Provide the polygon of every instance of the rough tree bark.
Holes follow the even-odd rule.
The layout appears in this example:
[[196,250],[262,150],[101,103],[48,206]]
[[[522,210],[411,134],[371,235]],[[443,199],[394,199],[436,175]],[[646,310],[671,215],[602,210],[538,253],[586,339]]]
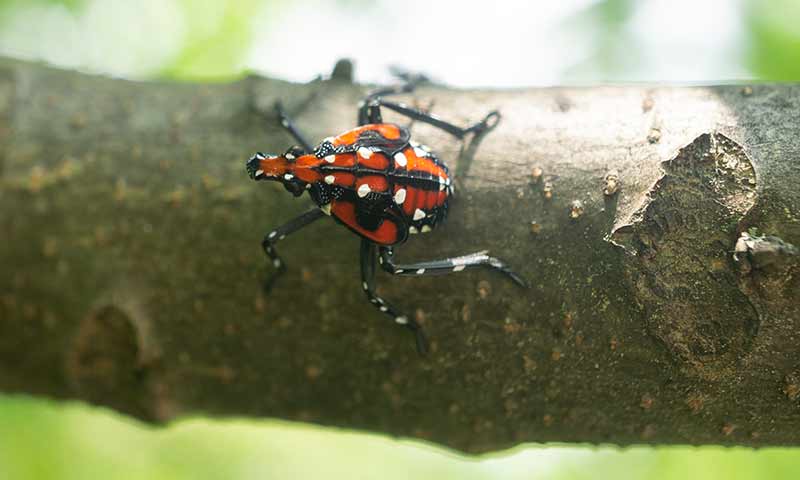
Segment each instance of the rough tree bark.
[[249,181],[243,163],[254,150],[281,152],[293,142],[275,123],[272,104],[279,98],[315,140],[354,126],[356,104],[367,89],[340,78],[300,85],[254,76],[224,86],[125,82],[4,59],[0,65],[0,384],[2,391],[82,399],[158,423],[185,414],[268,416],[424,438],[467,451],[494,450],[525,441],[572,441],[630,443],[800,444],[800,264],[793,244],[800,244],[800,87],[793,85],[689,87],[634,86],[463,92],[430,85],[405,98],[463,124],[497,107],[504,116],[498,127],[478,142],[462,144],[424,125],[413,125],[414,136],[435,148],[458,173],[457,196],[446,227],[414,238],[398,252],[401,259],[421,259],[487,248],[506,259],[533,284],[527,292],[488,272],[464,273],[442,279],[379,277],[380,292],[417,316],[432,340],[433,353],[419,359],[409,335],[372,310],[359,287],[357,237],[331,221],[314,225],[279,245],[291,269],[267,297],[260,292],[259,281],[268,269],[259,245],[263,233],[307,208],[309,201],[292,199],[279,185]]

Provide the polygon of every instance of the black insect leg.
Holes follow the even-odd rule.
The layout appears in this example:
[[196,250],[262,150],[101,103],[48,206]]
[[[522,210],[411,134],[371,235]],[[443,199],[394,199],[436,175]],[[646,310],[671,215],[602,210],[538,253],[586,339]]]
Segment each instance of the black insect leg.
[[[363,101],[359,104],[358,123],[359,126],[369,123],[381,123],[381,120],[374,121],[375,116],[372,116],[369,107],[375,100],[388,95],[394,95],[412,92],[418,84],[428,80],[423,76],[408,74],[404,74],[400,77],[406,82],[400,85],[384,87],[371,91]],[[380,115],[378,110],[377,116],[379,119]]]
[[291,119],[283,108],[281,103],[279,101],[274,105],[279,118],[281,126],[287,130],[297,142],[301,145],[306,152],[310,152],[314,150],[313,147],[296,127]]
[[389,247],[380,247],[380,262],[383,269],[394,275],[410,276],[441,275],[477,268],[487,268],[495,270],[507,276],[515,283],[521,287],[527,288],[525,280],[508,267],[504,262],[497,258],[489,256],[487,250],[457,257],[409,264],[395,264],[393,258],[393,249]]
[[[421,107],[415,102],[414,108],[415,108],[426,114],[430,114],[432,110],[435,103],[432,99],[426,107]],[[406,126],[406,127],[410,132],[416,120],[411,118]]]
[[264,290],[269,291],[279,276],[286,271],[286,264],[280,257],[275,250],[275,245],[278,241],[282,240],[288,235],[302,228],[325,215],[323,211],[318,208],[315,208],[291,220],[285,224],[270,232],[265,236],[262,242],[262,248],[271,261],[277,272],[267,277],[264,282]]
[[372,98],[361,107],[359,115],[359,120],[363,117],[367,119],[369,123],[381,123],[382,119],[380,113],[380,108],[384,107],[401,114],[411,119],[429,124],[442,130],[460,139],[471,133],[478,134],[495,126],[500,119],[500,115],[498,111],[493,111],[488,114],[480,121],[467,127],[461,127],[440,118],[434,115],[409,106],[401,103],[387,101],[381,98]]
[[[374,100],[363,103],[359,111],[359,125],[364,125],[368,123],[376,124],[379,123],[383,123],[380,107],[382,105],[380,99]],[[415,107],[407,107],[420,113],[420,115],[425,115],[430,116],[429,112],[433,105],[431,101],[426,111]],[[413,124],[418,118],[414,117],[410,117],[410,121],[406,128],[410,129]]]
[[375,293],[374,277],[375,275],[375,262],[377,255],[375,244],[368,240],[362,239],[360,251],[360,256],[362,283],[362,288],[370,302],[382,312],[391,317],[396,324],[406,327],[413,332],[415,336],[417,349],[420,354],[425,354],[428,350],[427,340],[421,327],[415,320],[398,312],[397,309]]

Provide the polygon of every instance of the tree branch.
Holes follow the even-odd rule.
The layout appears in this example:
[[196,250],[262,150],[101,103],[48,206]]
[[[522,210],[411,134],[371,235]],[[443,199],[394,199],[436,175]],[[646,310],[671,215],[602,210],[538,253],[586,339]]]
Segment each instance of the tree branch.
[[465,125],[498,108],[503,121],[478,143],[461,144],[425,125],[413,125],[414,137],[431,146],[457,171],[457,189],[447,226],[417,237],[398,250],[400,259],[424,259],[490,249],[532,282],[527,292],[490,273],[465,273],[439,279],[378,277],[380,292],[424,323],[434,351],[419,359],[409,335],[376,313],[359,288],[356,236],[332,222],[322,222],[280,244],[290,270],[267,297],[258,288],[268,268],[258,245],[264,233],[308,207],[308,199],[295,200],[278,185],[249,181],[243,163],[255,150],[282,152],[292,141],[276,125],[272,104],[279,99],[315,141],[355,126],[356,105],[367,89],[340,79],[299,85],[254,76],[224,86],[126,82],[5,60],[0,65],[0,226],[5,237],[0,249],[0,389],[88,400],[155,422],[193,413],[278,417],[425,438],[468,451],[494,450],[525,441],[650,442],[655,443],[800,444],[800,267],[794,244],[800,243],[800,88],[796,85],[560,88],[499,91],[461,91],[429,86],[404,99],[434,105],[436,114]]

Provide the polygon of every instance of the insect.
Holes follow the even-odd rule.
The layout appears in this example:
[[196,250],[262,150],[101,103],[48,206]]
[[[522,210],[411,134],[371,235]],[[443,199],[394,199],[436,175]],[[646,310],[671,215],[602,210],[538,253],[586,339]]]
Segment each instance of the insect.
[[301,145],[289,148],[283,155],[254,154],[245,164],[251,179],[278,181],[296,197],[308,192],[316,207],[269,232],[262,241],[262,248],[278,272],[265,285],[269,284],[287,268],[275,249],[276,243],[318,219],[329,216],[361,237],[360,256],[362,288],[370,302],[393,321],[414,333],[418,350],[422,355],[429,349],[421,325],[375,293],[376,258],[384,271],[394,275],[409,276],[440,275],[481,267],[497,270],[524,288],[525,282],[502,261],[483,251],[456,257],[400,265],[394,261],[394,248],[403,243],[413,234],[429,232],[445,220],[453,187],[447,166],[429,149],[412,141],[407,127],[383,122],[381,108],[389,109],[413,120],[430,124],[460,139],[470,134],[479,134],[494,127],[501,117],[495,110],[474,125],[462,128],[428,113],[406,105],[385,100],[382,96],[409,91],[408,86],[380,90],[369,95],[358,110],[358,127],[323,141],[314,148],[297,129],[280,105],[276,105],[281,124]]

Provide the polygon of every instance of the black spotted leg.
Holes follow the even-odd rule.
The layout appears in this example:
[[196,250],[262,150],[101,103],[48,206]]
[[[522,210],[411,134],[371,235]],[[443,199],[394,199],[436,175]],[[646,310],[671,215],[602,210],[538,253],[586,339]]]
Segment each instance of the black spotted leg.
[[303,148],[307,152],[312,152],[314,149],[304,136],[296,127],[291,119],[283,108],[281,103],[279,101],[275,103],[275,108],[278,115],[281,126],[289,132],[292,136]]
[[486,268],[498,271],[509,278],[520,287],[527,288],[527,282],[507,266],[504,262],[497,258],[489,256],[487,251],[482,251],[466,255],[451,258],[406,264],[394,264],[392,247],[380,247],[380,264],[385,271],[394,275],[410,276],[441,275],[477,268]]
[[376,294],[374,278],[377,253],[375,244],[368,240],[362,239],[360,251],[361,274],[362,280],[362,288],[370,302],[382,312],[391,317],[395,324],[406,327],[414,333],[416,342],[417,351],[423,356],[428,350],[428,345],[427,340],[421,327],[414,319],[402,314],[392,305]]
[[269,232],[264,238],[262,242],[262,247],[264,251],[277,271],[272,275],[267,276],[264,282],[264,290],[268,292],[281,274],[286,271],[286,264],[277,253],[275,250],[275,245],[278,241],[282,240],[288,235],[308,225],[318,219],[326,216],[324,212],[318,208],[313,208],[283,225]]

